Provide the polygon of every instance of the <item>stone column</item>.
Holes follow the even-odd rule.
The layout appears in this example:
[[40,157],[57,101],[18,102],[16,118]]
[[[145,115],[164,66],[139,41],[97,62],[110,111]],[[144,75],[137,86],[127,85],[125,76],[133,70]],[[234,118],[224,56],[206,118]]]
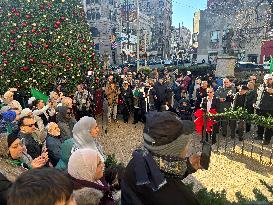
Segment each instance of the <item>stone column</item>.
[[225,77],[230,76],[234,77],[234,71],[236,64],[236,57],[232,56],[218,56],[217,61],[217,63],[215,75],[217,77]]

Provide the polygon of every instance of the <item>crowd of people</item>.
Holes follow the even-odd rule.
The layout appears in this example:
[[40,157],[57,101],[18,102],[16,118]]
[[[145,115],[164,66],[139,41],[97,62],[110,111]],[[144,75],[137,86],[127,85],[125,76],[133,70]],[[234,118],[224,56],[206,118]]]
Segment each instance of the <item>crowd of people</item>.
[[[272,75],[267,73],[259,84],[256,76],[252,76],[246,81],[240,82],[235,79],[223,78],[217,78],[212,74],[199,77],[192,75],[191,71],[184,74],[171,73],[166,69],[162,71],[155,69],[149,74],[124,72],[112,72],[106,78],[103,89],[103,132],[107,132],[107,124],[116,122],[121,115],[124,123],[144,123],[143,138],[143,144],[133,152],[131,160],[125,169],[122,165],[108,166],[107,157],[99,139],[100,130],[94,115],[94,93],[83,83],[78,85],[74,94],[63,92],[64,85],[59,85],[51,92],[47,102],[31,96],[27,101],[17,96],[18,92],[16,88],[11,88],[1,97],[0,150],[0,173],[0,204],[41,205],[59,205],[66,204],[70,205],[117,204],[127,205],[142,204],[201,204],[196,199],[193,193],[183,184],[182,179],[202,168],[200,164],[200,156],[196,154],[186,157],[192,137],[196,127],[193,122],[197,116],[198,111],[223,113],[227,109],[235,109],[242,108],[247,109],[249,113],[256,113],[264,116],[273,115],[273,98]],[[217,134],[227,137],[235,138],[237,134],[239,139],[243,141],[243,133],[250,131],[252,125],[239,121],[223,122],[214,123],[210,133],[206,135],[206,140],[215,143]],[[262,140],[265,145],[270,143],[273,131],[258,125],[256,140]],[[13,176],[7,170],[12,170]],[[227,132],[229,125],[231,132]]]

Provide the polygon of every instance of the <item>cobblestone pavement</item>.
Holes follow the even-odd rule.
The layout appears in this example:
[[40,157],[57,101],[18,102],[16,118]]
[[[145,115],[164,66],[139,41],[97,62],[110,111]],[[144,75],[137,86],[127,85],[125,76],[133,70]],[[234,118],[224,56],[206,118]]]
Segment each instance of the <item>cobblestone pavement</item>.
[[[227,152],[224,151],[226,140],[221,138],[221,140],[219,151],[221,152],[216,152],[217,148],[214,144],[214,151],[211,158],[211,162],[209,170],[201,170],[183,180],[187,183],[195,182],[194,190],[197,190],[203,187],[217,191],[226,190],[228,199],[232,201],[236,200],[235,192],[241,191],[244,196],[250,198],[254,198],[253,188],[259,188],[269,199],[273,200],[273,195],[272,197],[265,187],[261,185],[260,180],[263,180],[269,184],[273,185],[273,167],[266,164],[261,164],[259,161],[259,155],[261,148],[259,144],[254,144],[254,150],[253,159],[250,158],[251,141],[246,141],[245,143],[246,147],[244,151],[245,156],[241,156],[241,142],[235,141],[240,144],[236,146],[233,153],[234,141],[230,140],[227,141]],[[136,125],[126,124],[119,120],[118,122],[109,124],[107,130],[107,134],[102,134],[100,140],[102,143],[107,154],[115,154],[117,159],[125,163],[126,164],[130,160],[132,152],[134,149],[141,145],[142,141],[143,126],[140,122]],[[194,135],[194,139],[190,151],[192,153],[201,151],[200,140],[200,136]],[[270,154],[271,146],[267,146],[263,148],[266,150],[266,154]],[[264,162],[269,161],[269,157],[263,157]]]

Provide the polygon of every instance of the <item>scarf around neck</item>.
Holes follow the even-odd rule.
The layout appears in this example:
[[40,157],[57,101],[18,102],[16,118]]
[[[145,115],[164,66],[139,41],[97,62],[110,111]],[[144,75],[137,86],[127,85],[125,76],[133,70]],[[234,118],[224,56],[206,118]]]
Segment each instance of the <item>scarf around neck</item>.
[[187,171],[194,172],[194,171],[190,165],[188,158],[182,159],[178,157],[173,157],[164,155],[160,155],[149,151],[144,147],[141,147],[133,152],[134,169],[136,174],[136,182],[138,186],[145,185],[152,189],[154,192],[157,191],[167,183],[167,178],[171,178],[182,179],[187,175]]

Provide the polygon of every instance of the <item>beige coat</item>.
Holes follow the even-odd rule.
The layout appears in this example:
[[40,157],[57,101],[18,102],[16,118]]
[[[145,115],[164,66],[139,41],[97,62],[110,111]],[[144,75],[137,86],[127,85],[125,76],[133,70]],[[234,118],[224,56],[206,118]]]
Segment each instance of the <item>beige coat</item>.
[[107,84],[105,91],[105,92],[107,96],[108,106],[110,107],[114,107],[112,106],[118,105],[118,97],[120,93],[120,90],[115,86],[114,90],[111,86],[111,84]]

